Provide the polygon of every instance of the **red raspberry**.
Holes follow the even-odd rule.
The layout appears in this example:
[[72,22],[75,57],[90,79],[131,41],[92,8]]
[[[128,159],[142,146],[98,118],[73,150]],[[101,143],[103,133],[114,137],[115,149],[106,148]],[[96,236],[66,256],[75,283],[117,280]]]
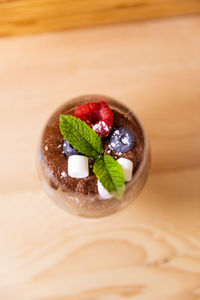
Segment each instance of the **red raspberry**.
[[75,111],[74,114],[75,117],[79,118],[84,121],[103,138],[107,136],[110,132],[112,128],[113,122],[113,114],[107,103],[102,101],[103,102],[92,102],[82,105],[78,106]]

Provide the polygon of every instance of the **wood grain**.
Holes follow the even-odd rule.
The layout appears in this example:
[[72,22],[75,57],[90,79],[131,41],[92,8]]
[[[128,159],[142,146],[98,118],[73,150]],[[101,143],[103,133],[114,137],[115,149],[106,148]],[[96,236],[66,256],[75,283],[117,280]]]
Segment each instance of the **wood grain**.
[[148,18],[154,18],[189,14],[200,13],[200,0],[168,0],[164,1],[156,0],[100,0],[43,0],[0,0],[0,36],[5,36],[27,34],[47,31],[51,31],[103,24],[115,23],[125,21],[141,20]]
[[[0,128],[1,132],[0,179],[0,299],[5,300],[143,300],[200,300],[200,116],[200,18],[196,17],[132,24],[120,25],[62,33],[0,40],[0,89],[1,109]],[[132,108],[142,120],[149,134],[152,148],[152,168],[149,180],[142,193],[135,203],[119,213],[101,220],[89,220],[70,216],[53,204],[41,189],[35,167],[35,159],[38,140],[42,127],[53,110],[67,99],[81,94],[98,93],[106,94],[121,100]]]

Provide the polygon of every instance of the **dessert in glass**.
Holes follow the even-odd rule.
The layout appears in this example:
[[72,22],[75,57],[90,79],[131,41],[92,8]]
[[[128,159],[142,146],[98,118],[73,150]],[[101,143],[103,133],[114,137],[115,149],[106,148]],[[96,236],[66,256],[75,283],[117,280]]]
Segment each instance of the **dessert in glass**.
[[149,142],[144,129],[141,123],[133,112],[121,103],[109,97],[98,95],[86,95],[69,100],[54,113],[47,122],[42,134],[39,149],[39,153],[37,162],[39,174],[43,188],[54,202],[68,212],[80,216],[91,218],[104,217],[120,210],[136,199],[145,184],[148,174],[150,166],[150,149]]

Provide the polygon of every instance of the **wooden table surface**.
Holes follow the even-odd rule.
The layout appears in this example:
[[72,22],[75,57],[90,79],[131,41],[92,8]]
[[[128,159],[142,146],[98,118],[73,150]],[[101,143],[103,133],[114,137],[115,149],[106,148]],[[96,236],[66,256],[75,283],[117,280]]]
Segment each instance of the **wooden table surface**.
[[[6,38],[0,40],[0,88],[1,110],[0,127],[1,131],[0,182],[0,300],[7,300],[187,300],[200,299],[200,16],[119,25],[75,31],[18,38]],[[149,180],[137,201],[123,211],[105,219],[89,220],[71,216],[55,206],[48,198],[41,188],[36,172],[35,161],[38,139],[46,119],[66,99],[85,93],[97,93],[109,95],[122,101],[137,113],[147,129],[151,141],[152,151],[152,166]]]

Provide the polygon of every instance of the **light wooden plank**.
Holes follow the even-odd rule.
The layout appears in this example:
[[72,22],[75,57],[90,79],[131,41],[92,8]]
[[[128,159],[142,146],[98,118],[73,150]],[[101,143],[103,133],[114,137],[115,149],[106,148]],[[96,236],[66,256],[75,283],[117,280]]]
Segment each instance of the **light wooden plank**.
[[[13,300],[125,300],[129,299],[146,300],[200,300],[200,134],[199,130],[200,126],[200,18],[196,17],[122,25],[29,37],[0,39],[0,89],[1,109],[0,128],[1,134],[0,179],[0,299]],[[147,184],[137,201],[123,211],[108,218],[93,221],[69,216],[50,201],[40,187],[35,166],[36,148],[43,124],[54,109],[69,98],[85,93],[99,93],[106,94],[121,100],[137,113],[143,122],[149,134],[152,148],[152,170]]]

